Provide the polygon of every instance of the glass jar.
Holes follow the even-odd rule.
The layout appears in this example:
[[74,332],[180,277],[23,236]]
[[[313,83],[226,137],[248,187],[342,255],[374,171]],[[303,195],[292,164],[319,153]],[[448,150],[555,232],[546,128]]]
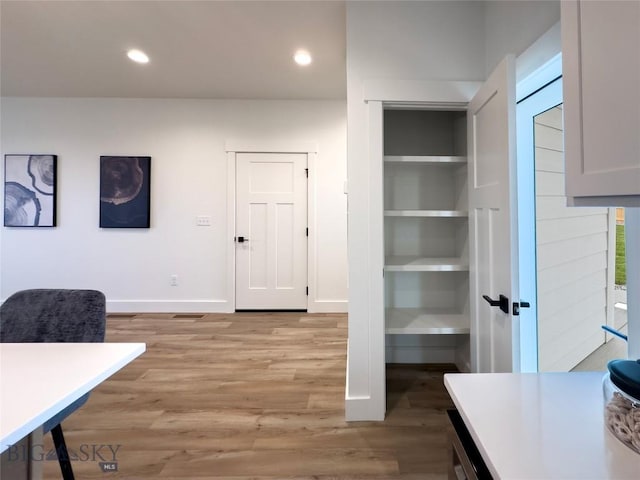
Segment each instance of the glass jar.
[[605,404],[604,413],[605,424],[617,439],[636,452],[640,454],[640,361],[626,360],[614,360],[608,363],[608,370],[603,379],[603,391]]

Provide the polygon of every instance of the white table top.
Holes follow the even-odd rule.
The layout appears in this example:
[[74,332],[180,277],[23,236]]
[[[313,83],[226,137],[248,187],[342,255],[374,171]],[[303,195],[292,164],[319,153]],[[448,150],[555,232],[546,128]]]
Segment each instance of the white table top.
[[556,479],[568,480],[625,479],[640,480],[640,456],[617,440],[604,425],[603,413],[602,372],[581,373],[503,374],[445,374],[445,384],[490,471],[495,479],[541,480]]
[[144,352],[146,347],[144,343],[1,343],[0,347],[0,453],[30,433],[56,414]]

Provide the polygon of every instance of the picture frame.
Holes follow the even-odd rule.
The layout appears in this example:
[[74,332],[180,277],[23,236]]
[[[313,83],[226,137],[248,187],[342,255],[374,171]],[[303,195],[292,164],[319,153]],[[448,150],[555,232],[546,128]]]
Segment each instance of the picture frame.
[[4,227],[55,227],[57,218],[57,155],[47,154],[5,154],[4,159]]
[[150,188],[151,156],[100,156],[100,213],[99,224],[100,228],[150,228]]

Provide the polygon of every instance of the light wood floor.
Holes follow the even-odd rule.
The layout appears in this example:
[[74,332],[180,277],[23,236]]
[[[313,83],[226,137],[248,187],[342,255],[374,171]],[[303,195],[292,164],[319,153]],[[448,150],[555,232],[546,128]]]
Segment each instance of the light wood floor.
[[[344,422],[344,398],[347,326],[346,315],[285,313],[238,314],[110,316],[107,323],[107,342],[146,341],[148,352],[95,389],[86,405],[62,423],[69,449],[85,459],[73,462],[76,478],[177,479],[424,479],[446,479],[447,455],[445,410],[453,405],[444,388],[442,374],[453,366],[388,366],[388,416],[386,422]],[[113,460],[108,446],[117,450],[118,472],[102,473],[92,446],[108,445],[98,450],[105,461]],[[61,478],[56,461],[45,461],[45,479]],[[45,448],[51,448],[50,435],[45,436]]]

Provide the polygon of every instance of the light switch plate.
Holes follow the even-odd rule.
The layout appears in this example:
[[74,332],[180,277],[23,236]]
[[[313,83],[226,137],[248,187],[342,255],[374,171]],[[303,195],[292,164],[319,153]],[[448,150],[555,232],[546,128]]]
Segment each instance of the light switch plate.
[[199,226],[210,226],[211,224],[211,217],[209,216],[197,216],[196,219],[196,225]]

